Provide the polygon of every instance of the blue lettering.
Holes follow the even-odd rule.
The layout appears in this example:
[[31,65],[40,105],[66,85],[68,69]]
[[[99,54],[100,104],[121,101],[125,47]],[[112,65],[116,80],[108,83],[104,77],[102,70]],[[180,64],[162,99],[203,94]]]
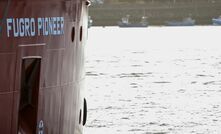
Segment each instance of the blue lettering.
[[30,29],[30,25],[29,18],[25,18],[25,36],[30,36],[30,32],[29,31]]
[[62,17],[56,17],[57,21],[57,34],[60,35],[61,34],[60,27],[60,18]]
[[49,22],[48,18],[45,18],[44,24],[45,22],[44,27],[44,33],[46,34],[43,34],[47,36],[49,33],[49,27],[48,26]]
[[29,25],[31,25],[30,29],[31,33],[31,36],[35,36],[35,22],[34,18],[31,18],[30,22],[31,24]]
[[43,30],[42,19],[40,18],[38,18],[38,34],[40,37],[41,33],[42,28]]
[[61,27],[61,34],[64,34],[64,17],[61,17],[61,22],[60,20],[61,25],[60,23]]
[[[37,35],[39,36],[44,35],[42,36],[55,35],[60,35],[64,34],[64,17],[46,17],[44,18],[37,18],[35,21],[35,18],[8,18],[7,21],[7,36],[10,37],[32,37]],[[36,23],[34,22],[37,21]]]
[[19,20],[19,27],[20,37],[23,37],[25,32],[24,28],[25,24],[24,26],[24,20],[25,19],[21,18]]
[[53,17],[53,34],[56,35],[57,34],[56,25],[56,17]]
[[12,18],[8,18],[7,21],[7,36],[10,37],[10,32],[12,29],[11,25],[10,25],[12,22]]
[[[13,23],[13,29],[14,37],[18,37],[19,35],[19,30],[18,19],[16,19],[16,23],[14,19],[13,19],[14,20]],[[16,24],[17,24],[17,25],[16,26]]]

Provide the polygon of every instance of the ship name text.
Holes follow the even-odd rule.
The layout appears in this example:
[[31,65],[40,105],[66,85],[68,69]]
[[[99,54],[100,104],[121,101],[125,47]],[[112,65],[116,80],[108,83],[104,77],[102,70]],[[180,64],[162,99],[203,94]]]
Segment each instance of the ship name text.
[[64,33],[64,17],[45,17],[41,18],[8,18],[6,19],[7,31],[7,37],[29,37],[38,36],[63,35]]

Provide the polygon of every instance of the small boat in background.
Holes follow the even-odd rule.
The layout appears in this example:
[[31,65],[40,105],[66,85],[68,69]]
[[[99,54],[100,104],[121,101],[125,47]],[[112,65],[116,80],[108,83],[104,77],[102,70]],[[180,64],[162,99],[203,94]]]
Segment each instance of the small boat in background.
[[195,20],[190,17],[186,17],[188,18],[185,18],[181,21],[166,21],[165,24],[167,26],[191,26],[195,25]]
[[219,18],[214,18],[212,19],[213,25],[221,25],[221,16],[217,17]]
[[91,16],[88,16],[88,27],[89,29],[92,25],[93,23],[93,19],[92,21]]
[[125,16],[127,17],[122,17],[121,21],[119,23],[118,21],[118,26],[121,27],[148,27],[147,17],[146,16],[142,16],[141,21],[137,23],[131,23],[129,20],[130,15]]

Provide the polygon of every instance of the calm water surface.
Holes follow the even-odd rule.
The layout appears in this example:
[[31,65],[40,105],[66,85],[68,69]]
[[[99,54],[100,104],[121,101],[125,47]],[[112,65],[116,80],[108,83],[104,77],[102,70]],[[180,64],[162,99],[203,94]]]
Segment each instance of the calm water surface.
[[89,29],[89,34],[88,43],[86,49],[86,85],[88,105],[88,119],[86,128],[84,130],[86,134],[221,134],[221,37],[221,27],[207,26],[199,27],[153,27],[137,29],[121,29],[117,27],[109,27],[105,28],[95,27]]

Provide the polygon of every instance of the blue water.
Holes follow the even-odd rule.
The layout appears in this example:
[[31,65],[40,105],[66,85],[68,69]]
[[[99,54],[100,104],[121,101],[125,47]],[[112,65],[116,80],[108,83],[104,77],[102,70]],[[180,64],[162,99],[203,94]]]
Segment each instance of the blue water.
[[196,27],[153,27],[133,29],[121,29],[117,27],[109,27],[105,28],[97,27],[93,27],[89,29],[89,34],[88,43],[86,47],[86,86],[88,105],[88,119],[86,127],[83,131],[87,134],[183,134],[221,134],[221,66],[221,45],[220,41],[221,27],[209,26],[198,26]]

